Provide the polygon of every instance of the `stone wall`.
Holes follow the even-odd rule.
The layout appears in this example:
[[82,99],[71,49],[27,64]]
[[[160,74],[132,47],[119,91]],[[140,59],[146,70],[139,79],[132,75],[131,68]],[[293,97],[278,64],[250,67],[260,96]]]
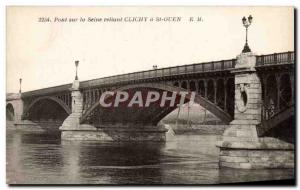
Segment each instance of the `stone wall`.
[[295,151],[293,145],[273,138],[261,138],[259,142],[256,143],[252,142],[220,142],[220,161],[219,163],[221,167],[239,168],[248,169],[278,168],[294,168],[294,159]]
[[292,150],[272,150],[268,149],[264,150],[241,150],[231,149],[233,150],[227,149],[229,150],[221,150],[220,153],[220,166],[223,167],[237,168],[248,169],[253,169],[274,168],[294,168],[294,151]]

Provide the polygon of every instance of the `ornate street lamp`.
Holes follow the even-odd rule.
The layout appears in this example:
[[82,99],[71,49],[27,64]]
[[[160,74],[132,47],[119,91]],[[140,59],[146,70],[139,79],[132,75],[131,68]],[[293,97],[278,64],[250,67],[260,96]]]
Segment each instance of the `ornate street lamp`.
[[76,69],[76,73],[75,80],[78,80],[77,72],[78,64],[79,66],[79,61],[77,59],[75,62]]
[[246,29],[246,42],[244,46],[244,48],[242,52],[243,53],[251,52],[251,50],[249,46],[248,45],[248,38],[247,40],[248,32],[248,27],[251,25],[253,17],[250,15],[249,16],[247,20],[245,17],[242,18],[242,22],[244,26]]
[[20,86],[19,91],[20,94],[21,92],[21,88],[22,78],[20,78],[19,81]]

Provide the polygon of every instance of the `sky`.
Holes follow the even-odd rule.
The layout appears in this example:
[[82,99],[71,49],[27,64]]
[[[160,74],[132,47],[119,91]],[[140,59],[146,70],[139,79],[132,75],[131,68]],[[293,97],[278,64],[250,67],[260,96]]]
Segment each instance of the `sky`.
[[[7,92],[19,92],[19,78],[22,78],[22,91],[27,91],[70,83],[75,79],[75,60],[79,60],[78,75],[81,81],[108,76],[151,69],[154,64],[159,68],[180,65],[235,58],[242,51],[245,41],[245,30],[241,20],[243,16],[252,15],[253,21],[249,28],[248,44],[253,52],[259,55],[289,51],[294,51],[294,7],[86,7],[6,7],[6,76]],[[181,17],[181,22],[155,22],[124,22],[125,17],[154,17]],[[96,18],[123,18],[123,22],[87,22],[87,17]],[[60,18],[86,18],[86,22],[54,22],[55,17]],[[49,17],[53,22],[39,22],[40,17]],[[189,17],[201,18],[201,22],[190,22]]]

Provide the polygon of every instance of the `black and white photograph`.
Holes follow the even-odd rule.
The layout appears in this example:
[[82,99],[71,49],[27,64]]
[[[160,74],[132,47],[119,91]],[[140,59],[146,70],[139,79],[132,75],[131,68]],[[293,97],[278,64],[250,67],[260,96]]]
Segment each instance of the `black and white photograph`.
[[6,14],[6,63],[5,78],[6,136],[6,184],[12,185],[196,185],[284,184],[292,186],[296,184],[296,82],[295,21],[296,9],[292,6],[23,6],[9,5],[5,7]]

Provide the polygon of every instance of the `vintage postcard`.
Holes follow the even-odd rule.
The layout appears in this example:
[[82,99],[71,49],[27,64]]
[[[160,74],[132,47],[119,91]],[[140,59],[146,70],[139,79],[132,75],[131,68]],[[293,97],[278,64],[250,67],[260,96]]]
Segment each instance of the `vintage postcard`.
[[257,184],[261,183],[295,185],[295,82],[294,7],[282,6],[249,7],[151,6],[6,6],[6,180],[9,185],[34,184],[59,184],[166,185],[239,184],[244,183]]

